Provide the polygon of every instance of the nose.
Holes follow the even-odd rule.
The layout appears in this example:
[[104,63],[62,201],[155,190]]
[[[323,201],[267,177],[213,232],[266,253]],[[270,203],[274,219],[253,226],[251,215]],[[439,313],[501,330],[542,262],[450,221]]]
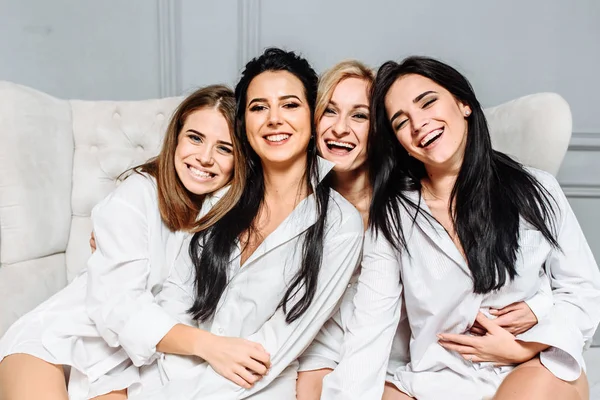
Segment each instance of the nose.
[[416,118],[412,121],[413,129],[413,130],[415,134],[419,134],[424,128],[428,126],[431,120],[427,115],[425,115],[421,114],[421,115],[414,117]]
[[349,126],[348,126],[346,118],[339,116],[336,120],[332,127],[332,133],[337,137],[341,137],[345,136],[350,133],[349,132]]
[[273,107],[269,109],[268,122],[268,124],[270,127],[282,125],[282,123],[280,111],[277,107]]
[[213,151],[211,146],[205,145],[207,146],[201,146],[201,147],[196,154],[196,160],[203,166],[211,166],[214,162],[213,155]]

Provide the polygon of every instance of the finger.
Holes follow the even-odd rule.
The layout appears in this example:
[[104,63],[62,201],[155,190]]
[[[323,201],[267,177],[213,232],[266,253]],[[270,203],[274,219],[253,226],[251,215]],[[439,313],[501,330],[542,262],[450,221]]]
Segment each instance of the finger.
[[498,312],[494,315],[502,315],[519,309],[521,308],[520,303],[514,303],[510,304],[507,306],[500,309],[496,310]]
[[443,347],[448,350],[457,352],[461,354],[471,354],[476,353],[476,349],[470,346],[466,346],[450,342],[439,341],[438,343]]
[[498,332],[499,329],[502,329],[495,321],[490,319],[482,313],[480,312],[479,311],[476,317],[476,321],[485,329],[490,333]]
[[263,364],[267,369],[271,367],[270,356],[269,354],[264,351],[261,351],[257,349],[253,349],[249,354],[251,358]]
[[485,335],[486,332],[485,329],[477,327],[472,327],[469,332],[473,334],[479,336],[481,336]]
[[498,317],[494,321],[495,324],[505,329],[509,327],[514,327],[517,323],[518,321],[516,317],[514,312],[511,312]]
[[249,358],[242,363],[246,368],[250,370],[250,371],[260,375],[261,377],[267,373],[268,369],[265,365],[251,358]]
[[468,346],[475,347],[479,342],[481,338],[480,337],[462,334],[451,334],[445,333],[443,334],[438,334],[439,339],[445,342],[454,342],[454,343]]
[[262,376],[256,375],[254,374],[250,371],[242,366],[238,366],[238,367],[235,372],[239,376],[250,385],[248,386],[252,387],[255,382],[261,378],[262,378]]
[[226,378],[234,383],[239,386],[248,389],[250,389],[252,386],[241,377],[235,373],[231,373],[226,376]]

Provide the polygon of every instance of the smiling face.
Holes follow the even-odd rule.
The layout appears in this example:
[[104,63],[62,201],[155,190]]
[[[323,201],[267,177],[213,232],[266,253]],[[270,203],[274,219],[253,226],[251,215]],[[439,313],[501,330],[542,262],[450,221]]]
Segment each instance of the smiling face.
[[234,162],[231,134],[228,123],[221,113],[216,108],[202,108],[188,115],[178,137],[177,146],[175,150],[175,168],[178,176],[185,188],[192,193],[198,195],[211,193],[225,186],[232,178]]
[[307,102],[303,84],[297,77],[286,71],[267,71],[256,76],[248,86],[245,116],[246,133],[249,143],[264,164],[288,164],[300,161],[306,162],[308,145],[311,137],[311,111]]
[[370,120],[368,92],[368,82],[364,79],[351,77],[344,79],[337,84],[333,92],[330,100],[317,126],[319,152],[326,159],[335,163],[334,171],[339,172],[348,172],[356,170],[364,166],[366,161],[366,149]]
[[409,74],[401,77],[394,82],[385,98],[385,104],[386,112],[396,136],[400,143],[411,156],[424,163],[426,168],[449,169],[459,169],[464,156],[467,134],[467,119],[471,112],[470,107],[460,102],[447,90],[424,76],[413,74]]

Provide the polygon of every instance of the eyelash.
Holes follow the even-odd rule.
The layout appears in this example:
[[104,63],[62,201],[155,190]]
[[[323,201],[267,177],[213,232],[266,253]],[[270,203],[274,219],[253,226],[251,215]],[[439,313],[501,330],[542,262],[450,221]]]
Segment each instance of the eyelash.
[[[438,98],[432,98],[423,103],[422,109],[423,107],[423,109],[428,107],[438,100],[436,99]],[[394,130],[396,131],[402,128],[405,124],[407,120],[404,120],[397,125]]]
[[187,136],[191,139],[192,142],[197,143],[203,143],[203,139],[199,136],[195,134],[191,134]]
[[232,154],[232,149],[228,148],[230,147],[223,146],[219,146],[218,149],[220,151],[227,154]]

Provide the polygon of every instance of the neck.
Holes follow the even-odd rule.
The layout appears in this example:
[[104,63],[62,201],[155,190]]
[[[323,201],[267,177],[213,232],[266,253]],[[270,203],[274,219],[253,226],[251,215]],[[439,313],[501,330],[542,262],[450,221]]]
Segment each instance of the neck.
[[332,188],[342,195],[347,200],[360,212],[363,218],[364,227],[367,227],[372,191],[367,168],[361,168],[351,171],[335,172],[332,177]]
[[434,199],[441,200],[448,202],[460,171],[460,165],[452,168],[436,168],[428,166],[426,167],[427,177],[422,180],[426,190]]
[[280,201],[284,204],[293,203],[294,207],[299,201],[308,196],[310,190],[305,181],[305,177],[307,166],[307,158],[305,157],[285,166],[272,165],[262,164],[263,170],[265,190],[265,199],[271,199],[274,201]]

